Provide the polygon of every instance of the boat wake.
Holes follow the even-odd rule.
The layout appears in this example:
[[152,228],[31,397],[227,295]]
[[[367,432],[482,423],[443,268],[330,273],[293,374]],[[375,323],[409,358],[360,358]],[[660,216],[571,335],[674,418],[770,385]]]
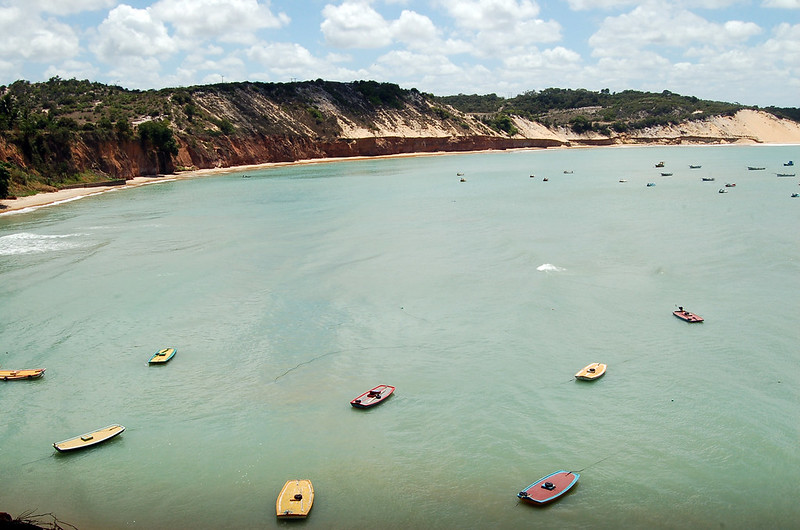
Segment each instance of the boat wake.
[[540,265],[537,269],[538,271],[551,272],[561,272],[567,270],[565,269],[554,265],[552,264],[547,263]]

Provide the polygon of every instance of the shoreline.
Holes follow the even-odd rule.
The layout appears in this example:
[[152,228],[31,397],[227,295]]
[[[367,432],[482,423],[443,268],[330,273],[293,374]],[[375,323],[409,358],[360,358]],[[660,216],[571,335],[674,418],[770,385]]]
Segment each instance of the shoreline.
[[[287,166],[319,164],[348,161],[359,161],[379,159],[472,154],[485,153],[505,153],[517,151],[525,151],[544,150],[544,148],[523,147],[503,150],[492,149],[486,150],[423,152],[413,153],[401,153],[385,155],[345,157],[333,157],[280,162],[268,162],[257,164],[190,170],[156,176],[140,176],[128,179],[124,185],[115,185],[72,188],[40,193],[15,199],[0,199],[0,217],[7,215],[28,212],[118,190],[124,190],[152,184],[210,176]],[[625,147],[672,147],[711,146],[707,144],[694,144],[670,145],[655,143],[654,144],[594,146],[586,145],[553,147],[548,149],[587,149]],[[776,146],[797,144],[777,142],[764,142],[750,145],[757,146],[761,145]],[[715,144],[712,146],[744,145],[739,143],[736,144]]]

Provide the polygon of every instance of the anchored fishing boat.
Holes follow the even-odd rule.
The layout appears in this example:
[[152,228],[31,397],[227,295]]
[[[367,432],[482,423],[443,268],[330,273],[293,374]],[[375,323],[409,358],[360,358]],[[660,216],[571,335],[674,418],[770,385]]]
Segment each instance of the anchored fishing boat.
[[679,306],[678,310],[672,312],[676,317],[687,322],[692,323],[699,323],[704,321],[704,319],[698,315],[685,310],[682,306]]
[[40,369],[31,369],[9,370],[0,370],[0,377],[3,381],[29,379],[34,379],[42,377],[45,371],[45,367]]
[[597,379],[604,375],[604,374],[608,365],[600,363],[591,363],[585,367],[575,374],[575,379],[585,380],[589,381]]
[[63,452],[86,448],[106,441],[120,434],[126,429],[123,425],[113,424],[103,428],[53,444],[56,450]]
[[518,498],[534,504],[546,504],[556,499],[571,489],[577,482],[579,478],[579,473],[561,470],[544,477],[531,484],[517,494]]
[[311,481],[306,479],[293,479],[287,481],[280,492],[276,501],[276,514],[278,518],[295,519],[306,518],[312,507],[314,499],[314,490]]
[[165,363],[172,359],[172,358],[178,350],[175,348],[165,348],[156,352],[149,360],[149,364],[158,364]]
[[392,395],[395,389],[395,386],[383,385],[379,385],[362,394],[356,398],[350,401],[350,403],[353,407],[360,408],[369,408],[382,402]]

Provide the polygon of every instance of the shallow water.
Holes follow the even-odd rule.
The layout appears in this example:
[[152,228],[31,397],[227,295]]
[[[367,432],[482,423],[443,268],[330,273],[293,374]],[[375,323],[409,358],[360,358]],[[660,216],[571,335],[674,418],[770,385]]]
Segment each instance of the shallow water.
[[[286,526],[274,518],[275,498],[286,479],[310,478],[316,490],[315,506],[303,526],[325,528],[525,528],[537,525],[567,528],[795,527],[800,519],[800,393],[788,375],[797,367],[800,199],[797,178],[776,178],[786,160],[800,159],[797,145],[543,150],[341,162],[267,169],[121,190],[27,213],[0,215],[0,367],[48,369],[41,381],[1,383],[0,458],[0,511],[50,513],[80,528],[246,528]],[[583,472],[574,490],[542,510],[518,503],[517,491],[558,468]],[[127,431],[106,444],[75,454],[56,454],[51,443],[112,423],[125,424]],[[347,401],[380,382],[398,387],[394,396],[374,410],[354,410]],[[576,382],[572,374],[594,361],[608,363],[608,373],[595,383]],[[688,325],[669,314],[680,304],[706,318],[704,324]],[[151,353],[170,345],[179,351],[166,366],[147,366]],[[654,164],[662,159],[673,176],[661,177]],[[725,195],[717,193],[725,182],[737,182]]]

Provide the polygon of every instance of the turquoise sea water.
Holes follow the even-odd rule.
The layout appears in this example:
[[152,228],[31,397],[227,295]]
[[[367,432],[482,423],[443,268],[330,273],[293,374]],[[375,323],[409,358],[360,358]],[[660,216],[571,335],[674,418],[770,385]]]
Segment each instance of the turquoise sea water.
[[[47,368],[41,380],[0,383],[0,511],[51,513],[81,529],[260,528],[295,526],[275,519],[274,500],[287,478],[311,478],[317,495],[307,528],[797,528],[800,523],[800,392],[793,376],[800,360],[800,243],[799,178],[776,178],[786,160],[800,161],[798,145],[544,150],[340,162],[265,169],[126,189],[25,213],[0,215],[0,368]],[[515,493],[535,480],[559,469],[582,471],[578,485],[558,502],[543,509],[520,504]],[[81,453],[57,454],[51,443],[113,423],[128,427],[121,437]],[[398,387],[394,397],[372,410],[354,410],[347,402],[380,382]],[[608,374],[594,383],[576,382],[572,375],[590,362],[608,363]],[[147,366],[151,353],[171,345],[179,351],[166,366]],[[677,304],[706,317],[704,324],[685,324],[671,315]],[[738,185],[718,194],[727,181]]]

